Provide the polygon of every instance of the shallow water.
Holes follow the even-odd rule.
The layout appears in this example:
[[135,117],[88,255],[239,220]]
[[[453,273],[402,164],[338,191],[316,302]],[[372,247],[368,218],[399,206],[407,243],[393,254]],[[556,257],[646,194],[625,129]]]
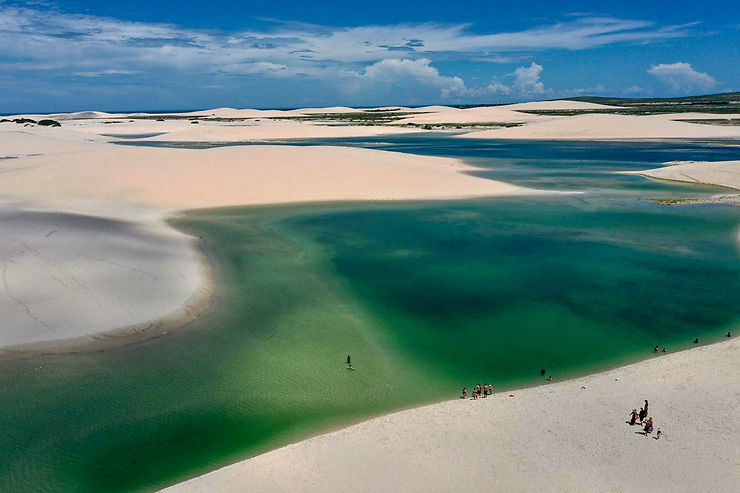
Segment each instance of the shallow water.
[[[738,159],[739,150],[695,144],[496,143],[443,138],[420,141],[407,138],[358,144],[428,154],[464,156],[489,170],[480,173],[522,185],[583,191],[575,196],[416,203],[352,204],[239,208],[193,212],[177,226],[203,236],[218,282],[213,309],[185,329],[138,345],[99,352],[0,362],[0,491],[109,491],[150,490],[321,431],[392,410],[456,396],[463,385],[492,382],[498,390],[541,383],[540,368],[561,379],[648,357],[656,343],[673,351],[690,346],[696,336],[706,343],[717,339],[740,319],[735,301],[740,293],[740,207],[710,205],[665,208],[647,199],[708,195],[722,189],[656,182],[611,171],[646,168],[669,159]],[[345,370],[346,355],[350,353],[357,372]]]

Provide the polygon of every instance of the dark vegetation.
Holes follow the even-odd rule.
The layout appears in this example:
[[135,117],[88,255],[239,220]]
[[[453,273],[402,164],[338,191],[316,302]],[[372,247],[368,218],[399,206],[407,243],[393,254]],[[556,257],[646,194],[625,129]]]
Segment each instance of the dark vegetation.
[[18,118],[14,119],[1,119],[0,123],[14,123],[19,124],[30,125],[37,124],[41,126],[61,127],[60,123],[54,120],[48,119],[43,119],[37,122],[38,121],[28,118]]
[[60,123],[54,120],[48,119],[43,119],[38,122],[38,125],[42,126],[57,127],[61,127]]
[[523,112],[533,114],[557,116],[570,116],[584,114],[607,114],[640,115],[695,112],[718,114],[740,113],[740,92],[710,95],[672,98],[640,98],[634,99],[626,98],[585,97],[567,98],[571,100],[594,103],[621,107],[617,108],[585,109],[579,110],[520,110]]

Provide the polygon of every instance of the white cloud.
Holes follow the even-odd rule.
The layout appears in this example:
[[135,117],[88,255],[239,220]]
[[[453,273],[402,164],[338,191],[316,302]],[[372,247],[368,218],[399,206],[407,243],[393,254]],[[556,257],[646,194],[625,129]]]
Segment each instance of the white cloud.
[[690,63],[678,62],[679,63],[653,65],[646,72],[655,76],[672,89],[678,91],[686,91],[697,88],[700,89],[708,89],[714,86],[716,83],[715,79],[707,73],[696,71]]
[[523,94],[541,94],[545,92],[544,85],[540,80],[540,75],[543,69],[542,65],[533,62],[529,67],[519,67],[512,74],[515,78],[513,86],[519,92]]
[[[533,62],[528,66],[520,66],[511,73],[507,74],[507,77],[512,77],[513,81],[510,86],[498,81],[492,81],[484,90],[491,94],[504,95],[516,94],[525,97],[535,95],[541,95],[549,91],[545,89],[544,84],[540,79],[540,75],[543,70],[543,66]],[[472,95],[480,95],[481,90],[471,89],[467,91]]]
[[424,58],[415,60],[407,59],[386,59],[367,66],[363,72],[357,76],[376,84],[394,85],[397,90],[403,85],[413,87],[423,86],[440,90],[438,95],[445,98],[464,93],[465,85],[462,79],[458,77],[451,77],[440,75],[438,70],[430,65],[431,60]]
[[497,82],[493,82],[486,87],[487,91],[493,94],[511,94],[511,88],[501,83]]
[[63,13],[50,8],[38,9],[6,6],[0,2],[0,62],[26,70],[46,70],[52,65],[72,73],[104,73],[113,59],[119,68],[134,72],[160,72],[164,69],[189,70],[197,69],[200,73],[223,73],[283,77],[294,75],[334,76],[341,71],[356,71],[364,65],[390,59],[481,60],[504,62],[520,59],[523,53],[546,49],[583,49],[617,43],[662,39],[687,36],[691,26],[659,27],[648,21],[589,16],[514,32],[480,34],[468,32],[468,25],[427,23],[346,27],[332,27],[301,24],[279,23],[267,31],[222,32],[190,29],[168,24],[133,22],[110,18]]
[[97,77],[107,75],[130,75],[140,73],[139,71],[126,70],[114,69],[106,69],[99,71],[77,72],[76,71],[73,75],[84,77]]

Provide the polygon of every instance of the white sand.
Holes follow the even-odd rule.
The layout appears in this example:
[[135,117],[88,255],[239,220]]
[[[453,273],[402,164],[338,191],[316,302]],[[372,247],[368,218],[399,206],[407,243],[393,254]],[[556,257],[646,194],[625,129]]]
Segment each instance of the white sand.
[[[740,433],[740,340],[735,340],[668,355],[588,377],[512,392],[506,391],[484,400],[454,400],[380,417],[243,461],[164,490],[170,492],[242,492],[347,491],[362,492],[395,491],[546,491],[692,492],[737,491],[740,483],[740,449],[737,438]],[[641,406],[645,398],[650,402],[649,413],[665,435],[659,440],[638,434],[640,427],[627,425],[628,412]],[[476,382],[461,382],[469,387]]]
[[426,113],[422,113],[398,120],[392,123],[394,125],[405,125],[410,123],[419,125],[424,124],[465,123],[494,123],[527,122],[551,118],[514,111],[506,107],[493,106],[489,107],[479,107],[463,109],[449,108],[435,109]]
[[660,168],[630,173],[653,178],[710,185],[717,185],[740,190],[740,161],[723,161],[719,162],[695,162],[679,164],[673,164]]
[[529,110],[533,111],[542,110],[582,110],[605,109],[616,109],[622,107],[588,102],[565,100],[554,100],[552,101],[538,101],[512,104],[501,106],[504,108],[512,110]]
[[[131,341],[131,333],[149,327],[161,332],[191,319],[209,298],[210,284],[191,239],[174,231],[162,220],[179,210],[219,206],[341,200],[437,199],[534,193],[527,189],[463,173],[474,169],[457,160],[355,148],[276,146],[248,146],[195,149],[128,147],[108,143],[104,136],[114,125],[136,134],[137,123],[108,125],[102,120],[65,121],[62,128],[25,127],[14,124],[0,125],[0,218],[0,266],[2,270],[0,348],[21,345],[75,338],[126,327],[117,338],[97,335],[84,340]],[[164,122],[170,129],[180,127],[194,140],[222,139],[244,128],[212,123],[183,127],[183,122]],[[274,136],[289,134],[298,123],[266,126]],[[311,127],[323,129],[327,136],[338,135],[348,127]],[[162,122],[143,121],[146,129]]]
[[607,139],[624,140],[686,138],[740,138],[740,126],[719,126],[687,123],[654,116],[635,116],[604,114],[583,114],[569,117],[532,122],[520,127],[504,128],[468,133],[459,137],[466,138],[507,139]]
[[162,323],[165,319],[192,318],[197,312],[201,298],[209,296],[197,252],[193,248],[192,239],[174,230],[155,223],[131,222],[83,215],[34,210],[4,204],[0,209],[0,311],[3,315],[0,336],[0,354],[7,354],[10,346],[79,337],[134,325],[131,329],[145,329],[148,324]]
[[170,131],[165,134],[140,140],[182,142],[229,142],[296,139],[321,138],[364,137],[415,132],[419,130],[385,126],[335,126],[287,121],[263,120],[244,124],[220,124],[212,122],[202,122],[198,124],[189,124],[176,130]]

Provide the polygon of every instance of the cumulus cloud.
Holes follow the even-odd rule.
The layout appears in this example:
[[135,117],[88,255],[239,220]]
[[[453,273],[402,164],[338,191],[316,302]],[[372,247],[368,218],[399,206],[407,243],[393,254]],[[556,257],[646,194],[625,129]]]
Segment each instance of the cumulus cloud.
[[503,84],[499,82],[491,82],[485,89],[492,94],[500,94],[507,95],[511,93],[512,91],[510,87]]
[[678,62],[679,63],[653,65],[646,72],[656,77],[672,89],[678,91],[686,91],[694,89],[708,89],[714,86],[716,83],[715,79],[707,73],[696,71],[690,63]]
[[367,67],[362,75],[367,78],[377,79],[385,83],[403,83],[411,82],[441,89],[439,94],[444,97],[460,93],[465,90],[465,85],[462,79],[458,77],[449,77],[440,75],[438,70],[430,65],[431,60],[424,58],[415,60],[407,59],[385,59]]
[[543,69],[542,65],[533,62],[529,67],[518,67],[513,73],[514,79],[514,88],[519,92],[523,94],[541,94],[545,92],[544,84],[540,80],[540,75]]
[[[533,62],[528,66],[522,66],[517,68],[506,76],[514,79],[510,86],[498,81],[492,81],[485,89],[488,93],[496,95],[509,95],[514,94],[525,97],[537,95],[541,95],[549,91],[545,89],[544,83],[540,79],[540,75],[543,70],[543,66]],[[469,92],[479,96],[480,91],[472,89]]]
[[354,72],[344,72],[340,74],[342,90],[359,97],[370,94],[379,95],[386,99],[393,99],[410,103],[447,98],[463,95],[467,91],[464,81],[458,77],[441,75],[436,67],[431,65],[431,60],[426,58],[417,59],[393,58],[379,61],[365,67],[362,71]]

